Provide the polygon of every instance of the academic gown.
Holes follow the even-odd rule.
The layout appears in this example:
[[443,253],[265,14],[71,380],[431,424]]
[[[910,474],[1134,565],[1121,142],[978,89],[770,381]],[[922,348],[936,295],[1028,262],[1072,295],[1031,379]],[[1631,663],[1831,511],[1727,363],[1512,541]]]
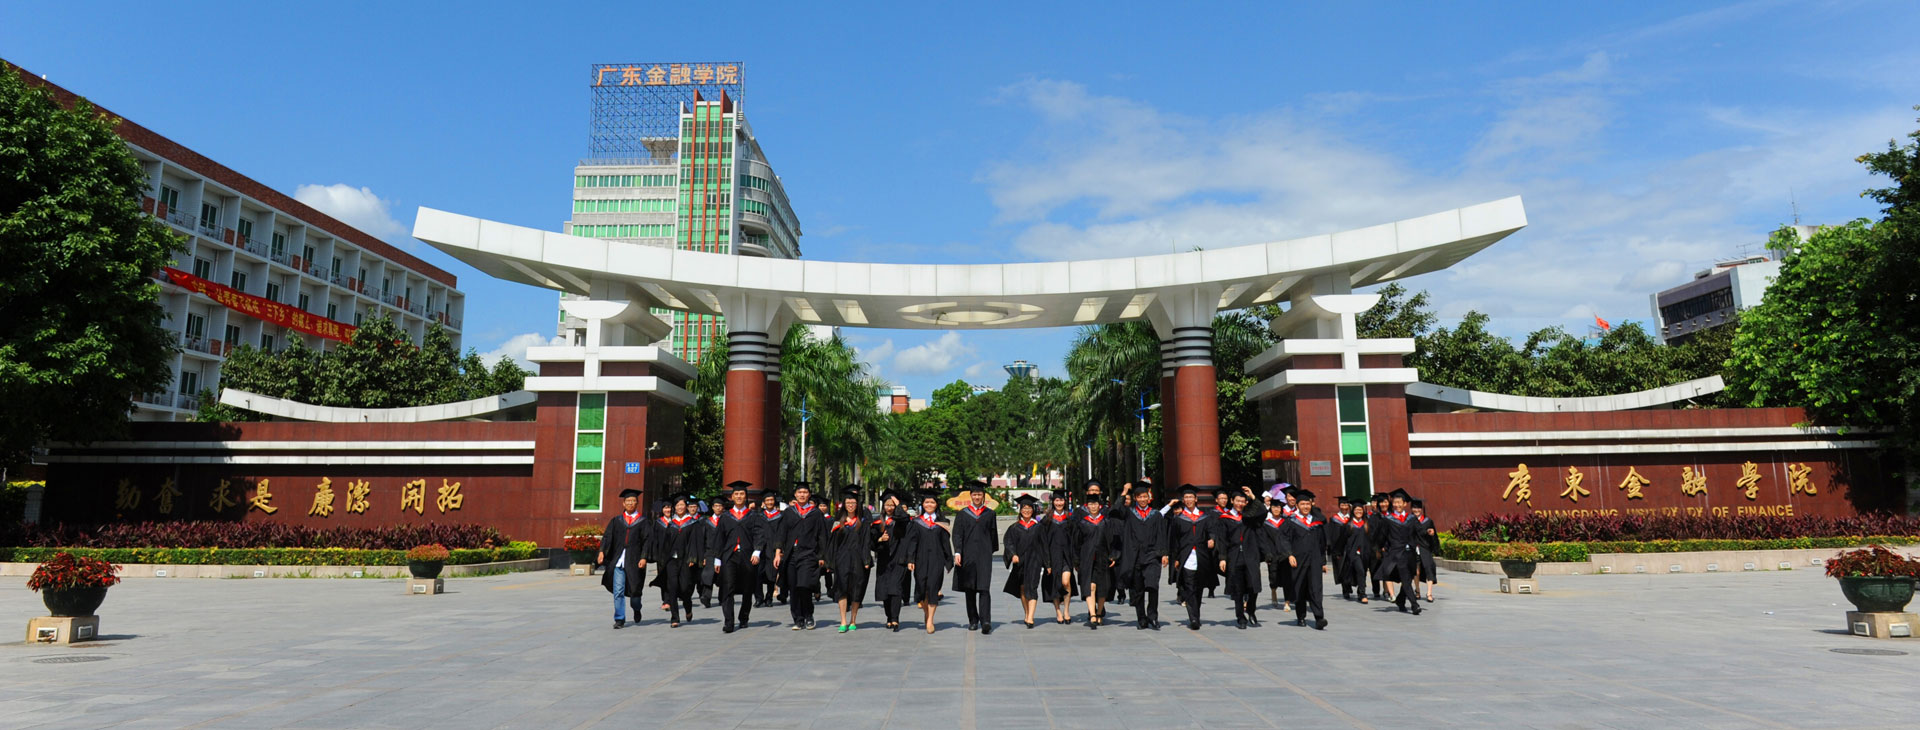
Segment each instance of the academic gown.
[[991,589],[992,555],[1000,549],[996,515],[991,509],[968,506],[956,512],[953,518],[952,548],[961,558],[961,565],[954,568],[953,589],[961,592],[986,591]]
[[651,526],[649,560],[657,564],[659,573],[653,582],[671,602],[691,595],[696,565],[699,559],[692,540],[699,518],[689,515],[679,518],[662,518],[654,520]]
[[[1202,576],[1210,574],[1209,566],[1212,562],[1212,550],[1206,545],[1212,534],[1211,513],[1203,511],[1190,515],[1183,509],[1173,509],[1167,516],[1168,526],[1166,554],[1169,558],[1170,574],[1170,584],[1178,584],[1190,576],[1197,587],[1205,588]],[[1190,561],[1195,566],[1191,571],[1185,567]]]
[[784,551],[782,561],[787,571],[789,587],[811,589],[818,586],[821,571],[820,561],[826,559],[827,535],[831,528],[830,519],[825,511],[814,504],[790,506],[782,520],[782,539],[780,549]]
[[1408,513],[1395,514],[1389,513],[1382,515],[1379,521],[1380,531],[1374,538],[1375,545],[1382,551],[1377,575],[1384,580],[1410,582],[1416,578],[1419,537],[1417,532],[1418,522]]
[[1364,520],[1336,517],[1327,523],[1335,583],[1347,588],[1360,588],[1364,590],[1365,574],[1364,557],[1368,540]]
[[1045,568],[1042,578],[1042,599],[1050,603],[1068,599],[1078,594],[1077,587],[1061,585],[1061,576],[1074,571],[1073,526],[1074,512],[1051,513],[1041,518],[1043,564]]
[[714,560],[718,559],[720,571],[714,577],[724,594],[753,596],[759,581],[756,567],[751,560],[754,554],[767,548],[762,533],[755,521],[757,509],[749,507],[737,512],[730,507],[716,513],[717,522],[708,535],[707,563],[703,573],[714,573]]
[[1241,596],[1258,593],[1260,586],[1262,561],[1260,524],[1256,518],[1248,518],[1237,511],[1218,511],[1214,514],[1216,550],[1215,569],[1222,559],[1228,564],[1224,576],[1225,590],[1229,596]]
[[1437,569],[1435,558],[1438,548],[1437,530],[1434,522],[1429,518],[1421,518],[1416,521],[1416,535],[1418,539],[1420,579],[1425,582],[1437,582]]
[[903,531],[906,537],[894,558],[896,564],[903,567],[912,564],[911,579],[914,603],[938,604],[945,572],[951,568],[954,554],[951,536],[945,524],[926,514],[913,519]]
[[829,530],[826,555],[829,569],[835,577],[830,597],[835,600],[847,600],[857,605],[864,600],[873,562],[872,542],[874,529],[871,522],[861,514],[854,514],[851,519],[835,519]]
[[786,510],[769,511],[762,508],[755,508],[755,512],[759,517],[757,521],[762,537],[769,549],[762,557],[760,565],[760,580],[771,584],[784,590],[786,583],[783,579],[787,573],[787,563],[783,561],[779,567],[774,566],[773,550],[777,550],[783,544]]
[[[873,583],[873,600],[883,603],[889,599],[898,599],[904,602],[910,597],[909,581],[910,577],[904,563],[896,562],[896,556],[904,545],[909,519],[901,517],[888,517],[883,514],[870,520],[870,534],[873,563],[878,572]],[[884,535],[886,540],[879,539]]]
[[[1003,592],[1018,598],[1023,595],[1036,600],[1040,598],[1040,585],[1045,568],[1043,540],[1046,528],[1037,520],[1016,520],[1005,531],[1002,542],[1003,561],[1009,572],[1003,587]],[[1020,558],[1018,564],[1013,561],[1014,557]]]
[[[1151,587],[1158,581],[1161,558],[1166,555],[1166,535],[1168,528],[1166,517],[1154,509],[1140,510],[1130,507],[1123,511],[1130,513],[1118,525],[1119,558],[1115,566],[1116,578],[1120,581],[1129,583],[1139,577],[1144,578],[1146,586]],[[1141,576],[1143,572],[1151,575]]]
[[[645,568],[639,566],[639,561],[647,559],[647,526],[653,521],[637,515],[633,525],[628,525],[622,515],[615,515],[603,531],[601,551],[607,559],[599,564],[603,568],[602,585],[609,593],[614,592],[612,570],[617,568],[625,571],[625,595],[631,598],[640,596],[645,584]],[[624,548],[625,562],[618,566],[611,565],[620,559]]]
[[1104,601],[1112,597],[1115,580],[1113,566],[1119,557],[1117,543],[1119,521],[1109,518],[1104,512],[1098,515],[1082,514],[1074,520],[1075,578],[1076,590],[1080,595]]
[[1298,563],[1292,572],[1295,616],[1302,617],[1310,610],[1317,617],[1323,616],[1323,581],[1322,572],[1329,549],[1329,523],[1315,514],[1296,513],[1269,531],[1267,550],[1284,562],[1290,557]]
[[691,538],[692,542],[691,549],[695,556],[697,569],[695,573],[697,585],[704,587],[710,587],[716,584],[716,575],[712,568],[712,558],[715,554],[712,550],[712,534],[717,531],[718,519],[718,511],[698,520]]

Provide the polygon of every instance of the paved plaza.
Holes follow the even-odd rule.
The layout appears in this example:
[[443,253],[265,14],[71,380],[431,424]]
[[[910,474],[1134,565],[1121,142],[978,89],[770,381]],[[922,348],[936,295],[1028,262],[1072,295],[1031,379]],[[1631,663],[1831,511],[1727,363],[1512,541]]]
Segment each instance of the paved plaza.
[[[1208,625],[1198,634],[1172,624],[1159,631],[1014,624],[1016,601],[996,593],[999,630],[989,637],[966,632],[962,607],[950,596],[937,634],[884,632],[878,607],[863,612],[869,627],[843,636],[829,629],[835,612],[822,603],[818,631],[788,631],[785,606],[757,609],[753,627],[728,636],[719,631],[717,608],[672,631],[653,610],[641,627],[611,630],[610,599],[595,577],[570,577],[559,571],[447,580],[443,596],[404,596],[401,581],[340,579],[132,579],[113,589],[102,611],[104,641],[70,647],[7,644],[0,652],[0,727],[461,728],[1087,727],[1091,728],[1694,727],[1909,727],[1920,708],[1920,643],[1852,638],[1841,631],[1843,605],[1835,582],[1813,570],[1753,574],[1548,577],[1539,596],[1501,596],[1494,576],[1445,573],[1438,604],[1420,618],[1336,600],[1325,633],[1295,626],[1270,610],[1264,628],[1236,630],[1224,599],[1207,605]],[[0,612],[16,632],[43,609],[22,578],[0,579]],[[1900,656],[1844,654],[1835,649],[1898,650]],[[1168,621],[1184,612],[1170,603],[1160,613]]]

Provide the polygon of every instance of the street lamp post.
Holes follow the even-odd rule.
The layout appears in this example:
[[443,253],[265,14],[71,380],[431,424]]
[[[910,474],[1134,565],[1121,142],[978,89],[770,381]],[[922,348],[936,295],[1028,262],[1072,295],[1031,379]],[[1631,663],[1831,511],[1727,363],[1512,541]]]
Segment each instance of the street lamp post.
[[[1146,475],[1143,444],[1147,412],[1161,407],[1160,403],[1149,405],[1145,403],[1146,390],[1142,389],[1139,394],[1139,401],[1140,405],[1136,410],[1136,414],[1139,421],[1139,432],[1141,436],[1136,442],[1136,460],[1138,467],[1138,479],[1144,480]],[[1110,378],[1110,382],[1126,385],[1126,381],[1115,378]]]
[[807,469],[807,425],[812,413],[806,407],[807,399],[803,394],[803,402],[799,412],[801,417],[802,425],[800,444],[800,481],[808,481],[809,477]]

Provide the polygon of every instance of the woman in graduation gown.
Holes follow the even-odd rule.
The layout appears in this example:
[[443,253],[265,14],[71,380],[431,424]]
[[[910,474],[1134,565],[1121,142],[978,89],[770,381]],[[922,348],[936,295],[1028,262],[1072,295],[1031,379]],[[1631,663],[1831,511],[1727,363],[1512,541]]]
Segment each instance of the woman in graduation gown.
[[1014,500],[1018,505],[1018,515],[1016,521],[1008,526],[1002,541],[1003,560],[1009,571],[1002,591],[1019,599],[1024,613],[1024,624],[1031,630],[1034,625],[1034,614],[1037,607],[1044,565],[1042,540],[1045,528],[1034,516],[1039,500],[1029,495],[1023,495]]
[[873,561],[872,538],[873,526],[868,522],[857,487],[850,486],[842,490],[840,509],[829,529],[826,548],[827,569],[834,577],[831,583],[831,596],[837,603],[840,613],[839,633],[857,629],[857,615],[864,599]]
[[1042,598],[1054,605],[1057,623],[1071,624],[1070,600],[1076,593],[1073,580],[1074,562],[1074,512],[1069,505],[1068,493],[1064,490],[1055,490],[1051,496],[1051,510],[1041,519],[1042,527],[1041,539],[1045,573],[1042,577]]
[[947,570],[951,568],[954,556],[950,531],[939,517],[939,498],[937,492],[923,491],[918,494],[922,510],[905,531],[906,537],[895,559],[896,564],[904,564],[910,572],[915,603],[924,611],[925,631],[930,634],[934,632],[934,616]]
[[653,529],[651,551],[660,567],[660,574],[656,581],[660,588],[664,606],[670,613],[670,627],[679,627],[683,608],[689,620],[692,616],[692,593],[701,558],[699,546],[692,539],[700,518],[689,509],[689,498],[685,495],[677,495],[674,499],[668,515],[657,521]]
[[711,608],[713,604],[713,592],[716,581],[716,573],[711,569],[712,559],[716,556],[712,549],[713,535],[718,529],[719,502],[715,501],[708,512],[703,516],[696,512],[697,521],[694,527],[692,538],[692,550],[696,556],[699,569],[695,571],[696,577],[696,590],[700,598],[702,608]]
[[1251,496],[1245,492],[1232,495],[1226,508],[1217,512],[1216,551],[1218,567],[1223,578],[1223,589],[1235,606],[1236,626],[1241,629],[1259,625],[1255,611],[1263,564],[1261,516],[1245,514]]
[[1103,510],[1103,502],[1098,494],[1089,494],[1084,501],[1084,512],[1074,520],[1073,540],[1076,588],[1085,599],[1089,614],[1088,623],[1090,629],[1098,629],[1103,623],[1105,602],[1111,597],[1115,580],[1113,566],[1118,558],[1116,520],[1110,520]]
[[898,563],[895,559],[904,543],[910,519],[905,513],[902,503],[903,495],[891,490],[884,493],[880,513],[872,519],[869,532],[874,565],[878,571],[873,587],[873,599],[884,607],[887,628],[895,632],[899,631],[900,610],[911,594],[909,583],[910,574],[904,563]]

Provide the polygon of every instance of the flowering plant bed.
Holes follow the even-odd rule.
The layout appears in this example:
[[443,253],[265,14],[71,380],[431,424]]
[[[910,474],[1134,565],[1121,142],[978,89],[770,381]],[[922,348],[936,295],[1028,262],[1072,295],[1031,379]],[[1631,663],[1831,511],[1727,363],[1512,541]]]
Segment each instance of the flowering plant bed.
[[[101,548],[57,548],[24,547],[20,548],[0,548],[0,562],[44,563],[63,553],[109,561],[116,564],[150,564],[173,565],[395,566],[407,564],[407,551],[398,549],[372,550],[333,548],[244,548],[238,549],[159,547]],[[444,563],[456,565],[525,560],[540,556],[538,547],[533,542],[510,542],[505,547],[451,549]]]
[[509,537],[492,527],[475,524],[435,524],[316,528],[272,522],[166,521],[83,526],[14,524],[0,526],[0,545],[35,547],[139,548],[159,546],[187,548],[337,548],[367,550],[404,550],[415,545],[438,544],[457,549],[487,548],[509,544]]
[[1864,549],[1846,551],[1827,561],[1826,574],[1833,577],[1901,577],[1920,580],[1920,561],[1894,552],[1879,545],[1871,545]]
[[602,528],[591,525],[581,525],[565,530],[563,544],[565,550],[577,554],[598,551],[601,545],[602,537]]
[[[1904,545],[1920,544],[1920,536],[1895,536],[1879,535],[1749,540],[1706,539],[1690,540],[1604,541],[1576,542],[1541,542],[1534,545],[1542,554],[1537,562],[1588,562],[1591,555],[1611,553],[1667,553],[1840,548],[1871,544]],[[1506,543],[1474,540],[1464,540],[1442,533],[1438,557],[1466,561],[1495,561],[1494,551]]]
[[427,544],[413,547],[407,551],[406,556],[409,561],[430,562],[444,562],[450,557],[450,553],[445,547],[438,544]]
[[102,560],[61,552],[54,555],[35,569],[27,584],[30,589],[36,591],[61,591],[81,589],[105,589],[118,583],[121,579],[116,575],[120,567]]
[[1809,538],[1891,535],[1920,535],[1920,517],[1885,515],[1770,517],[1748,516],[1626,515],[1567,516],[1532,514],[1490,514],[1461,522],[1450,532],[1464,539],[1486,542],[1523,541],[1541,543],[1634,542],[1712,540],[1785,540]]

